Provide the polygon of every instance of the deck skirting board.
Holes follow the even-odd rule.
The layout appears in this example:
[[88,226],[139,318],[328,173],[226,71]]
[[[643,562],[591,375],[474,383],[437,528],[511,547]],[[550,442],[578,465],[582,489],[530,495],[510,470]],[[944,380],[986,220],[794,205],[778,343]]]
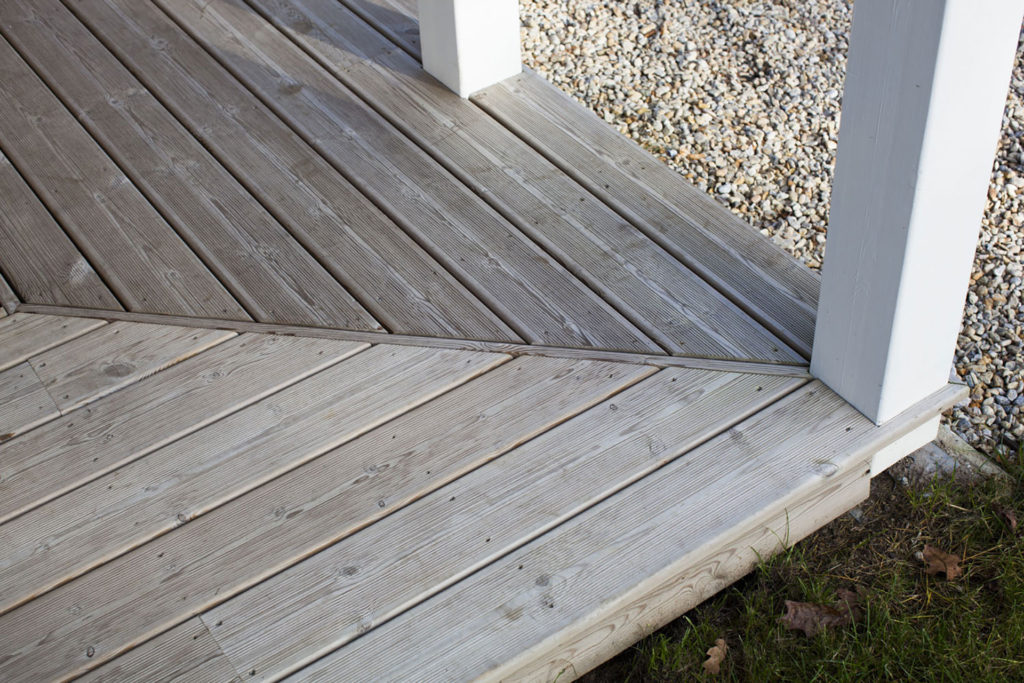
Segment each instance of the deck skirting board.
[[55,316],[72,316],[110,321],[115,320],[229,330],[252,333],[281,335],[436,348],[501,353],[517,356],[529,356],[606,361],[646,365],[662,368],[674,367],[810,379],[806,364],[794,363],[777,363],[612,351],[588,348],[536,345],[452,338],[380,333],[218,319],[90,309],[32,304],[22,304],[18,310],[28,313],[43,313]]

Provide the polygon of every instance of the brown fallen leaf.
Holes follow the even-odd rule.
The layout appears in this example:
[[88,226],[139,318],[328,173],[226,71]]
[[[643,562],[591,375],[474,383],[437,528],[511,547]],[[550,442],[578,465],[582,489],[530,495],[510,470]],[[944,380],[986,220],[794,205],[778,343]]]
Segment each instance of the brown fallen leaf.
[[860,605],[861,593],[846,589],[839,589],[837,593],[839,598],[833,606],[804,602],[786,600],[785,605],[788,612],[780,618],[780,622],[790,630],[802,630],[807,637],[812,637],[826,628],[833,628],[846,626],[861,618],[862,612]]
[[725,658],[728,648],[725,639],[717,639],[714,646],[707,650],[708,659],[702,664],[705,672],[712,675],[716,675],[720,673],[720,667]]
[[948,553],[929,545],[925,545],[921,555],[923,561],[927,565],[925,571],[928,575],[935,575],[944,571],[947,580],[952,580],[962,575],[962,570],[959,564],[961,557]]
[[993,507],[996,513],[1008,527],[1011,533],[1016,532],[1017,526],[1017,520],[1015,511],[1013,509],[997,505]]

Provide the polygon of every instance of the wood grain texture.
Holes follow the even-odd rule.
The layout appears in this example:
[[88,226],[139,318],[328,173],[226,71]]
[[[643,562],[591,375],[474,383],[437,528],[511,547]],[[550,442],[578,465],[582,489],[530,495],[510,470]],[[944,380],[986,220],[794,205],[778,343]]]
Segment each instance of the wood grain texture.
[[100,311],[68,307],[22,304],[19,309],[25,312],[55,315],[68,315],[112,321],[117,320],[173,325],[180,325],[245,332],[355,341],[363,342],[503,353],[519,356],[532,356],[630,363],[661,367],[678,367],[811,379],[804,363],[770,363],[610,351],[600,349],[547,346],[453,338],[434,337],[341,330],[227,320],[115,311]]
[[16,549],[0,559],[0,613],[7,610],[206,513],[429,400],[508,359],[499,355],[380,346],[370,349],[60,497],[0,526],[0,546]]
[[4,152],[117,296],[129,309],[183,314],[216,315],[245,319],[249,317],[189,248],[5,40],[0,40],[0,136],[4,141]]
[[157,3],[289,124],[363,192],[430,250],[433,256],[529,341],[626,350],[658,351],[657,347],[620,315],[419,148],[250,9],[236,2],[200,3]]
[[56,0],[29,3],[17,0],[0,6],[0,16],[9,39],[103,147],[240,302],[258,320],[361,329],[380,329],[372,317],[177,121],[80,22]]
[[[679,576],[678,561],[700,551],[720,553],[729,534],[746,532],[793,504],[826,495],[844,475],[867,480],[871,451],[913,426],[936,407],[930,404],[886,429],[875,426],[822,384],[814,381],[709,442],[443,592],[298,673],[302,680],[348,680],[356,670],[364,680],[500,679],[549,651],[574,650],[575,640],[621,604],[630,602],[670,574]],[[428,653],[428,657],[381,658],[383,650]],[[835,504],[845,504],[850,499],[837,495]],[[833,516],[844,510],[829,506]]]
[[668,370],[656,374],[359,533],[344,540],[201,616],[238,670],[255,671],[258,679],[276,678],[336,649],[365,631],[511,551],[687,451],[800,385],[798,380],[756,378],[700,371]]
[[89,2],[70,6],[110,49],[117,54],[176,117],[295,235],[297,239],[389,329],[397,332],[430,335],[458,335],[515,341],[520,338],[428,254],[215,61],[154,7],[137,3]]
[[[0,237],[4,246],[0,259],[0,270],[9,277],[26,301],[121,310],[121,305],[95,272],[93,268],[24,181],[0,150],[0,193],[5,199],[0,205]],[[18,302],[18,298],[0,274],[0,301],[7,309]]]
[[[481,109],[454,94],[423,71],[417,61],[401,51],[339,3],[332,0],[256,0],[250,3],[389,121],[412,138],[437,161],[621,311],[643,331],[673,353],[758,360],[793,360],[796,354],[657,244]],[[291,67],[286,73],[305,82]],[[319,91],[329,86],[309,83]]]
[[0,320],[0,370],[15,366],[35,355],[57,346],[105,325],[105,321],[96,319],[22,313],[16,313]]
[[514,360],[364,436],[14,610],[0,617],[0,651],[7,655],[1,672],[9,681],[30,680],[83,673],[151,637],[232,596],[437,488],[611,395],[649,371],[628,366],[531,358]]
[[[2,311],[1,318],[14,313],[17,307],[20,302],[19,298],[5,278],[2,271],[3,264],[0,264],[0,311]],[[0,150],[0,184],[4,182],[3,177],[4,165],[10,168],[9,163]],[[7,219],[0,217],[0,222]],[[1,184],[0,188],[5,187]]]
[[0,443],[7,441],[37,425],[60,416],[60,412],[29,363],[26,362],[0,372]]
[[810,357],[820,280],[818,276],[705,193],[688,183],[683,177],[533,71],[525,70],[522,74],[476,95],[472,100],[552,162],[608,204],[666,250],[804,356]]
[[217,644],[199,619],[194,618],[164,633],[78,679],[84,683],[94,683],[135,681],[150,683],[224,683],[242,680],[219,648]]
[[129,386],[82,409],[4,444],[4,456],[0,461],[0,522],[86,483],[286,387],[361,350],[366,345],[309,339],[244,335],[221,344],[207,352]]
[[234,332],[229,331],[115,322],[31,358],[30,363],[63,414],[200,353],[235,336]]

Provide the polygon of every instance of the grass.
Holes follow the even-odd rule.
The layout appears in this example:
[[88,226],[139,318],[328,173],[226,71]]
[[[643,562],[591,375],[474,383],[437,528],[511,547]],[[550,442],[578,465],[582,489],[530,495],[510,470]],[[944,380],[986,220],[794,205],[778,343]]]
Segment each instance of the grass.
[[[613,681],[651,682],[700,680],[747,681],[858,681],[873,680],[954,681],[1024,681],[1024,524],[1013,533],[999,511],[1008,507],[1024,518],[1024,450],[1001,460],[1012,481],[992,480],[972,485],[944,479],[916,489],[903,488],[883,473],[873,481],[871,498],[860,507],[860,522],[847,514],[782,554],[760,564],[756,571],[583,678],[590,683]],[[824,631],[811,639],[778,623],[788,600],[834,604],[839,588],[858,588],[864,593],[863,618],[851,626]],[[962,557],[963,576],[951,581],[924,573],[924,563],[914,556],[926,543]],[[705,653],[721,637],[730,646],[719,676],[704,674]]]

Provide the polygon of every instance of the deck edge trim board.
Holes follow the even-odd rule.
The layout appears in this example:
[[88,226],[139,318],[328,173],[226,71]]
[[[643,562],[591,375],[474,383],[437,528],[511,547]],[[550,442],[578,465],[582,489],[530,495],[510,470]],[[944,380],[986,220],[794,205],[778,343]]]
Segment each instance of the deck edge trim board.
[[503,353],[515,356],[533,356],[581,359],[649,365],[655,367],[678,367],[750,374],[773,375],[807,379],[811,377],[805,363],[778,363],[611,351],[589,348],[536,345],[440,337],[429,337],[277,324],[120,311],[109,311],[71,307],[33,304],[22,304],[19,310],[23,312],[97,319],[108,321],[115,320],[230,330],[241,332],[301,336],[370,343]]

